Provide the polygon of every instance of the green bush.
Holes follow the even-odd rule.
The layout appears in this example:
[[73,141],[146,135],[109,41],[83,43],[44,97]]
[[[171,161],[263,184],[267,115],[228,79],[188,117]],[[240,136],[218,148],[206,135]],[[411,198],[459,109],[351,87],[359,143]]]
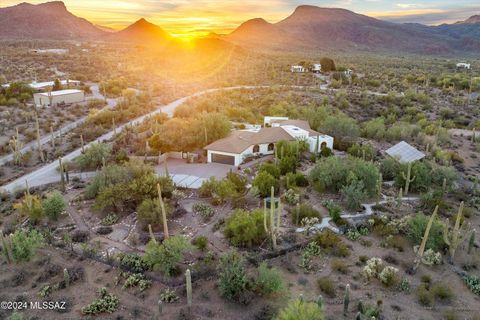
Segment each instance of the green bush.
[[266,197],[270,196],[271,192],[271,188],[274,187],[276,193],[279,189],[279,182],[275,177],[268,173],[264,171],[260,171],[254,179],[252,185],[258,189],[259,193],[262,197]]
[[66,207],[66,203],[63,196],[60,192],[56,191],[53,192],[47,195],[46,199],[42,202],[43,210],[46,216],[53,220],[57,220],[60,215],[64,211]]
[[348,184],[343,186],[340,191],[346,203],[347,208],[351,210],[358,210],[362,208],[362,203],[366,200],[367,196],[364,186],[363,182],[353,177]]
[[108,160],[111,154],[111,148],[108,144],[102,143],[92,143],[89,148],[86,149],[84,154],[80,155],[77,159],[77,163],[82,170],[92,170],[100,168],[104,162]]
[[208,238],[205,236],[198,236],[192,239],[192,244],[196,247],[201,251],[205,251],[207,249],[208,243]]
[[341,237],[329,230],[325,230],[320,233],[316,234],[314,240],[326,253],[332,254],[336,256],[342,257],[346,257],[350,255],[349,248],[346,246]]
[[200,215],[205,222],[209,221],[214,214],[215,214],[215,210],[212,207],[205,203],[201,202],[198,202],[194,204],[192,208],[194,212],[200,214]]
[[269,268],[266,263],[261,263],[258,269],[258,274],[255,280],[255,286],[258,291],[264,294],[272,294],[277,293],[283,290],[284,286],[281,274],[275,267]]
[[293,207],[290,209],[290,213],[292,222],[298,225],[300,225],[303,219],[306,218],[318,218],[320,223],[322,219],[320,212],[308,204],[300,204],[299,206]]
[[380,164],[380,171],[382,175],[384,181],[388,181],[396,179],[397,175],[399,175],[400,170],[401,166],[398,160],[392,157],[388,157],[384,159],[383,159]]
[[220,257],[219,274],[218,287],[219,285],[220,294],[229,301],[239,301],[244,293],[247,291],[248,279],[247,277],[244,258],[237,251],[230,251]]
[[167,276],[171,276],[179,273],[178,265],[183,259],[184,254],[187,250],[191,249],[191,245],[187,241],[185,237],[181,236],[172,236],[164,240],[161,244],[160,244],[152,240],[147,244],[145,251],[144,261],[155,270],[161,271]]
[[[163,221],[161,209],[161,206],[158,199],[150,199],[146,198],[148,199],[143,200],[137,208],[137,216],[138,220],[144,228],[150,224],[153,228],[163,226]],[[170,205],[164,201],[164,205],[167,217],[170,215],[172,210]]]
[[226,178],[218,181],[215,177],[211,177],[210,179],[203,182],[199,190],[200,196],[205,197],[212,197],[212,204],[219,204],[224,203],[226,199],[235,197],[237,194],[236,188],[238,187],[230,180]]
[[480,277],[477,276],[467,275],[463,277],[464,281],[469,289],[475,294],[479,296],[480,296]]
[[18,229],[10,236],[11,244],[11,252],[13,259],[17,262],[27,262],[31,260],[35,255],[39,247],[43,246],[44,238],[41,233],[34,229],[29,231],[22,229]]
[[432,306],[434,302],[434,298],[433,295],[424,284],[423,284],[419,286],[416,291],[417,299],[420,304],[424,306],[428,306],[428,307]]
[[312,302],[308,302],[298,299],[296,300],[290,301],[286,307],[280,311],[278,315],[275,319],[276,320],[324,320],[325,318],[323,310],[318,304]]
[[265,172],[269,174],[274,177],[274,178],[279,179],[281,174],[280,169],[278,166],[273,163],[269,162],[265,162],[260,165],[259,172]]
[[357,144],[352,145],[347,151],[348,154],[358,158],[362,158],[364,160],[373,160],[375,156],[375,151],[373,147],[369,144],[362,144],[364,145]]
[[134,273],[142,273],[148,270],[149,266],[141,256],[135,253],[120,253],[116,256],[121,266]]
[[246,177],[241,175],[237,173],[229,172],[227,175],[227,179],[235,185],[236,192],[240,193],[241,194],[245,193],[246,189],[247,182],[248,182]]
[[39,196],[35,195],[26,194],[22,200],[14,205],[14,208],[18,210],[23,215],[28,217],[34,224],[43,218],[44,214],[42,202]]
[[[419,213],[409,219],[408,224],[408,228],[407,235],[410,240],[416,245],[420,245],[428,222],[429,218],[422,213]],[[426,245],[426,249],[431,249],[437,252],[442,250],[445,246],[443,235],[444,224],[436,218],[433,222],[430,230],[428,239]]]
[[234,211],[232,215],[227,218],[225,225],[224,234],[235,246],[250,247],[255,244],[260,244],[265,240],[266,236],[264,225],[264,214],[263,210],[257,209],[250,212],[239,209]]

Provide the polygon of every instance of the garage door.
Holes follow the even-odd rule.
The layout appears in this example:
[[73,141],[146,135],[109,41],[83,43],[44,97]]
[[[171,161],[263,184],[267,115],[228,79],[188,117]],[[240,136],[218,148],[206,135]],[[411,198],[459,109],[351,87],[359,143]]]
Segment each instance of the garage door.
[[234,165],[235,163],[235,157],[233,156],[226,155],[213,153],[211,154],[212,160],[212,162],[225,164],[230,165]]

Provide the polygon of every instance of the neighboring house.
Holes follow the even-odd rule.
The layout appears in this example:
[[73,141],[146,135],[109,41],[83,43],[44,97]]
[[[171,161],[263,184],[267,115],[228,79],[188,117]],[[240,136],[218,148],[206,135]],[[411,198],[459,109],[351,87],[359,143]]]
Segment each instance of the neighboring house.
[[[54,81],[49,81],[45,82],[33,82],[29,84],[30,87],[36,90],[43,90],[47,88],[55,86],[54,85]],[[60,80],[60,84],[63,86],[79,86],[81,82],[77,80],[72,80],[69,79],[65,80]],[[9,84],[5,84],[1,86],[7,88],[11,85]]]
[[307,142],[310,152],[320,151],[324,147],[333,148],[333,137],[319,133],[311,129],[307,121],[299,120],[277,120],[271,123],[272,127],[264,127],[258,130],[247,130],[235,131],[228,137],[219,140],[205,147],[207,151],[208,162],[221,163],[236,166],[240,165],[248,156],[267,155],[274,154],[275,144],[280,141],[288,141],[303,140]]
[[84,93],[82,90],[72,89],[67,89],[65,90],[56,91],[50,92],[46,92],[38,93],[34,94],[34,101],[36,106],[41,106],[45,107],[50,106],[56,106],[60,104],[69,104],[82,102],[86,99]]
[[272,126],[272,124],[281,121],[285,121],[290,119],[287,117],[283,117],[269,116],[265,116],[264,119],[264,127]]
[[457,63],[456,66],[458,68],[471,69],[471,64],[467,63]]
[[322,64],[313,64],[313,65],[312,69],[313,73],[321,73],[322,70],[321,65]]
[[423,159],[426,155],[417,149],[404,141],[402,141],[397,144],[386,150],[386,154],[396,159],[401,163],[408,163]]
[[349,77],[353,74],[353,70],[349,69],[348,69],[344,71],[344,74]]
[[305,67],[297,65],[293,65],[292,67],[291,65],[291,72],[294,73],[305,73],[307,71]]

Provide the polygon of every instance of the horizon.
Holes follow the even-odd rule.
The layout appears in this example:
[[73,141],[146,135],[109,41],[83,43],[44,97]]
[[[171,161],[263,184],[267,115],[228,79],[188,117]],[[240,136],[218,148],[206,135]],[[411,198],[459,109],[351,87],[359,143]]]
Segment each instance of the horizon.
[[[444,23],[452,23],[466,19],[475,14],[480,14],[480,5],[471,0],[461,0],[452,5],[448,0],[432,1],[410,1],[406,3],[387,0],[335,0],[318,1],[306,0],[302,1],[274,0],[268,0],[261,2],[246,0],[240,4],[222,0],[202,0],[198,1],[182,0],[152,0],[130,1],[106,0],[100,3],[93,0],[65,0],[64,3],[70,12],[91,22],[97,26],[120,30],[142,18],[161,27],[174,36],[182,38],[200,37],[213,33],[224,34],[232,31],[245,21],[255,18],[262,18],[269,22],[274,23],[286,19],[299,5],[309,5],[333,8],[342,8],[382,20],[399,23],[421,23],[427,25],[438,25]],[[16,5],[26,1],[4,0],[0,2],[0,8]],[[35,0],[26,2],[33,4],[38,4],[48,2]]]

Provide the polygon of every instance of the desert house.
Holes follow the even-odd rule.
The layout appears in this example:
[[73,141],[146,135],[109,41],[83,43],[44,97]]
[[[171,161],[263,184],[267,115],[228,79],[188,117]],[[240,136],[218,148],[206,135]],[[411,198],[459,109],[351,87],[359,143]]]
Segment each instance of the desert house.
[[291,70],[292,73],[303,73],[307,72],[307,69],[305,67],[298,65],[292,65],[290,70]]
[[264,123],[271,125],[255,130],[242,130],[234,131],[230,136],[216,141],[204,148],[207,150],[207,161],[210,163],[219,163],[237,166],[243,163],[245,159],[251,156],[268,155],[274,154],[275,148],[275,144],[280,141],[306,141],[310,152],[319,152],[323,147],[333,148],[333,137],[319,133],[311,129],[307,121],[301,120],[287,120],[289,118],[265,117]]
[[[31,88],[39,91],[44,90],[48,88],[50,88],[54,86],[54,81],[37,82],[35,81],[29,84],[28,84]],[[74,86],[78,86],[82,83],[81,82],[77,80],[65,79],[67,80],[60,80],[60,84],[63,86],[67,86],[69,87]],[[9,84],[5,84],[1,87],[7,88],[11,85]]]
[[312,69],[313,73],[321,73],[322,70],[321,65],[322,64],[313,64]]
[[460,62],[462,63],[457,63],[456,66],[457,68],[470,69],[471,69],[471,64],[467,63]]
[[60,104],[70,104],[83,102],[85,100],[85,96],[84,91],[75,89],[68,89],[64,90],[48,92],[43,92],[34,94],[34,101],[36,106],[41,106],[45,107],[52,106],[56,106]]

